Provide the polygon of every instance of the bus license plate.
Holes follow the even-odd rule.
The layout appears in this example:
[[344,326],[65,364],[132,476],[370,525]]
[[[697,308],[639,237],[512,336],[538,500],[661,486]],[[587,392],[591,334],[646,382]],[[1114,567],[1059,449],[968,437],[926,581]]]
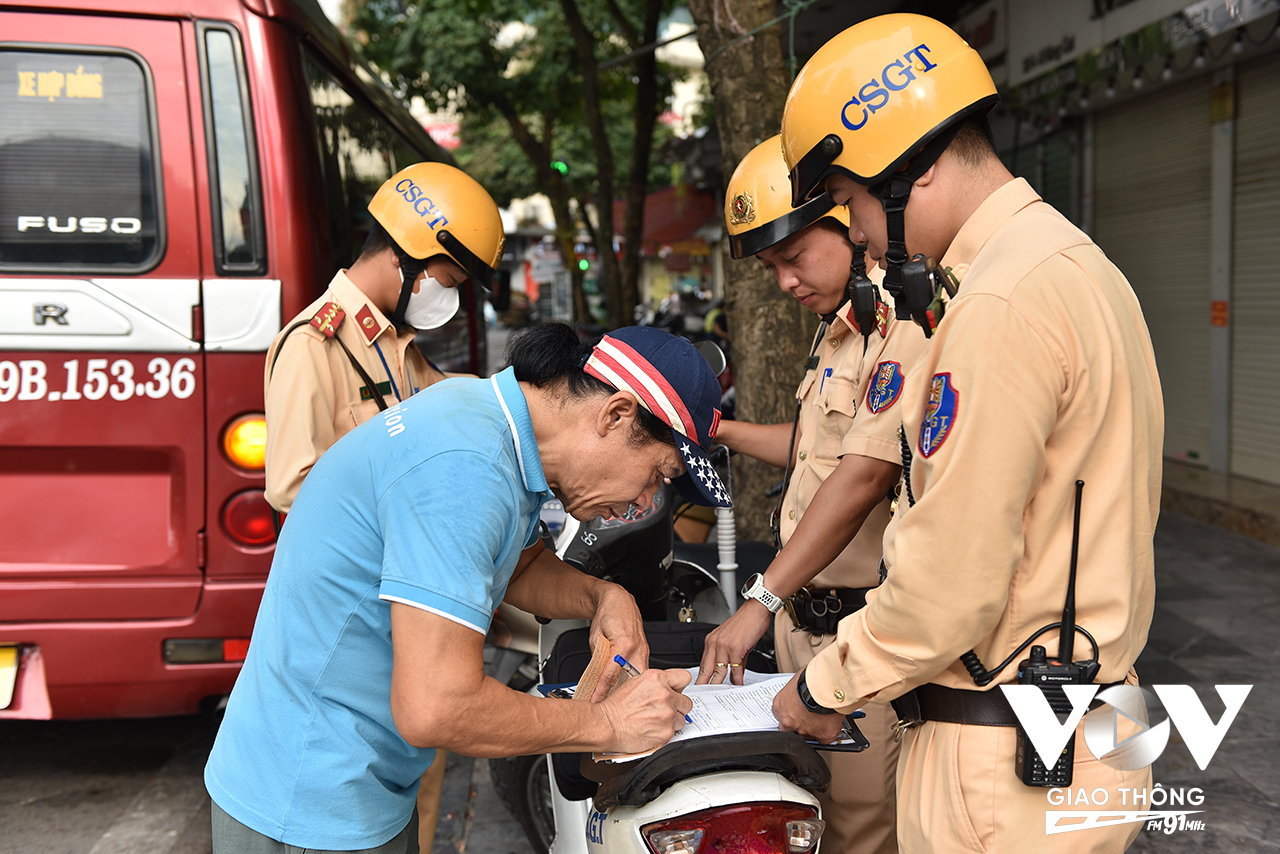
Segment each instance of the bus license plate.
[[0,646],[0,710],[8,708],[12,700],[18,669],[18,648],[14,646]]

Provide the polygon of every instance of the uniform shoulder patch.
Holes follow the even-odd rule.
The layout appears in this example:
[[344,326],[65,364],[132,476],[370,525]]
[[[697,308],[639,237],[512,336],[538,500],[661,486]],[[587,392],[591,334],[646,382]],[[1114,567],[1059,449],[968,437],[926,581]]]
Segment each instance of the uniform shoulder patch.
[[955,423],[958,397],[958,393],[951,383],[951,374],[941,373],[933,376],[919,439],[919,451],[926,459],[940,448],[949,435]]
[[324,304],[310,321],[310,325],[318,330],[328,338],[333,338],[336,334],[339,327],[345,317],[345,311],[335,302],[330,301]]
[[869,411],[873,413],[879,413],[891,407],[898,399],[902,390],[904,379],[900,363],[888,361],[878,363],[872,377],[866,399],[866,404]]

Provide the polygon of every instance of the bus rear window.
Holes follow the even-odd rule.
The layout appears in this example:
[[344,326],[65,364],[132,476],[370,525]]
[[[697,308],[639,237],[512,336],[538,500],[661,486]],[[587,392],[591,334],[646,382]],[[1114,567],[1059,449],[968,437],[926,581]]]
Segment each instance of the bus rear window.
[[154,137],[148,74],[137,59],[122,54],[0,49],[0,216],[0,268],[138,272],[156,263],[162,251]]

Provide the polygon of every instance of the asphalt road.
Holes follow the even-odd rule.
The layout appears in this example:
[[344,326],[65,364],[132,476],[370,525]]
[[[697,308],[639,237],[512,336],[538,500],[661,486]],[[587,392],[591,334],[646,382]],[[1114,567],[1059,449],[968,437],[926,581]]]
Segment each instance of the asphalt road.
[[[203,768],[221,715],[212,714],[145,720],[45,721],[0,721],[0,854],[210,854],[209,800],[202,781]],[[493,790],[486,762],[450,754],[447,761],[440,822],[433,854],[454,854],[468,850],[488,854],[531,854],[533,850]]]

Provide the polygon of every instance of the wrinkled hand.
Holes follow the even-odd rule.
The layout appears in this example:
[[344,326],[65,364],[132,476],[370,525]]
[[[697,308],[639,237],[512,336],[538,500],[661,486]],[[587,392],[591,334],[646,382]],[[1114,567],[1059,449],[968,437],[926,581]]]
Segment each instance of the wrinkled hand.
[[[758,600],[750,599],[745,602],[734,615],[707,635],[697,683],[702,684],[723,684],[727,676],[733,684],[742,685],[746,656],[754,647],[773,620],[773,615]],[[716,667],[717,664],[744,664],[740,667]]]
[[[609,638],[613,654],[621,656],[642,672],[647,668],[649,649],[644,633],[643,620],[633,597],[623,588],[615,584],[606,584],[598,598],[596,612],[592,621],[589,637],[590,646],[593,650],[601,637]],[[596,703],[604,699],[617,682],[620,675],[620,666],[610,661],[604,670],[590,701]]]
[[612,743],[604,749],[624,753],[637,753],[655,749],[666,743],[686,723],[685,716],[692,708],[693,701],[679,692],[691,681],[688,671],[678,670],[648,670],[630,679],[599,705],[606,716],[614,733]]
[[844,716],[840,714],[829,714],[825,715],[809,712],[801,701],[796,687],[799,677],[799,673],[775,695],[772,707],[773,713],[783,731],[795,732],[811,740],[824,744],[830,744],[835,740],[844,723]]

